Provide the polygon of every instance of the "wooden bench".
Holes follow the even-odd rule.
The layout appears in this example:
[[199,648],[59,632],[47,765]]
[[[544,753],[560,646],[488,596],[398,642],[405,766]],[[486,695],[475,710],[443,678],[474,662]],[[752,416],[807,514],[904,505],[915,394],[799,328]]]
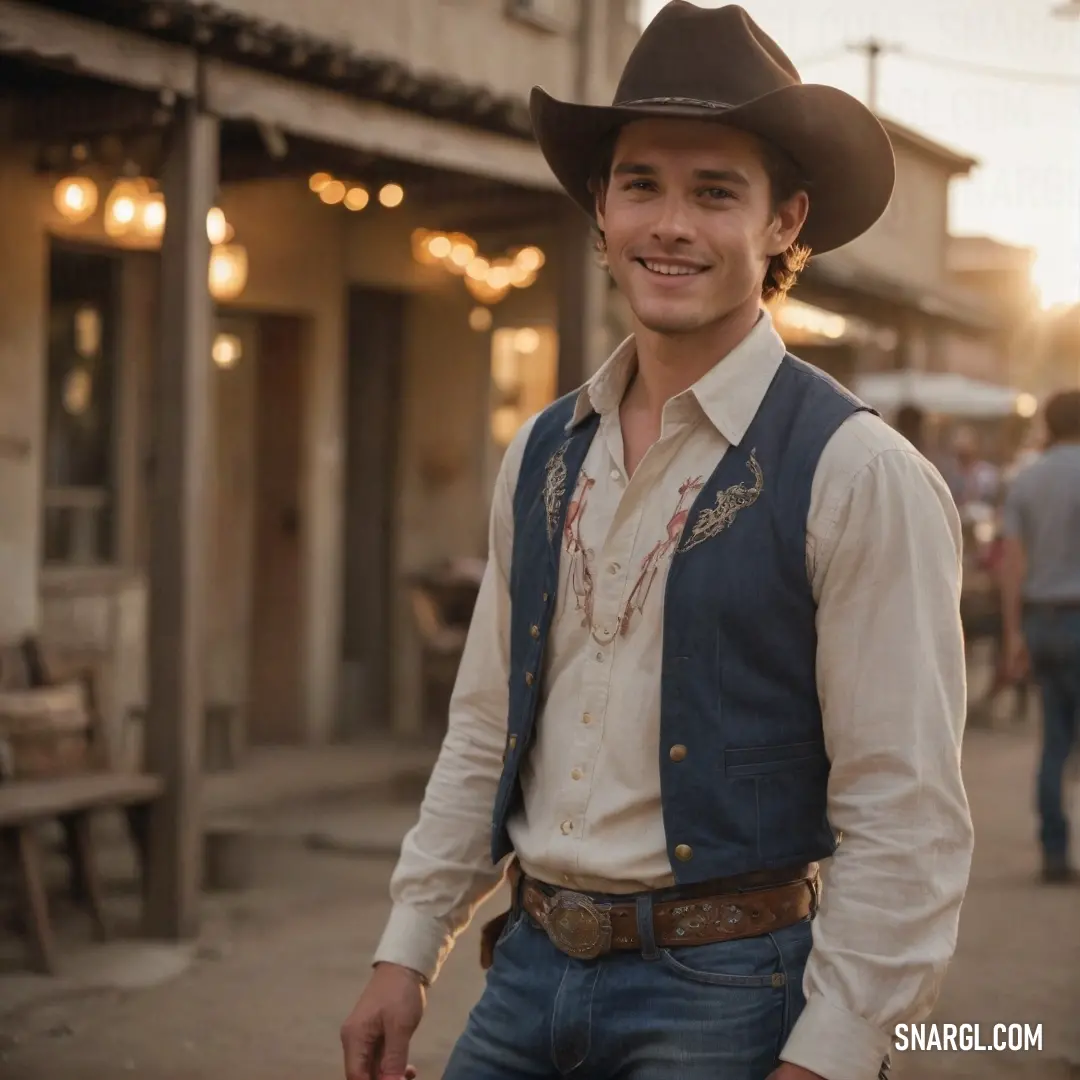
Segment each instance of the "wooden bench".
[[118,808],[125,811],[140,851],[140,863],[144,863],[146,832],[145,814],[150,804],[162,794],[163,780],[151,775],[99,773],[44,780],[15,780],[0,784],[0,836],[12,855],[18,871],[24,924],[30,940],[31,958],[35,970],[51,975],[56,969],[56,956],[36,829],[51,820],[60,820],[67,834],[80,894],[87,903],[97,938],[104,941],[108,935],[101,886],[96,867],[90,832],[90,817],[95,810]]

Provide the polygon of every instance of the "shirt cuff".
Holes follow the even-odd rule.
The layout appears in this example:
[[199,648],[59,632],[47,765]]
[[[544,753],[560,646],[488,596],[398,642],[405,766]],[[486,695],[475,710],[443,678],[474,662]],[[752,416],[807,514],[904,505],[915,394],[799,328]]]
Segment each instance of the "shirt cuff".
[[393,963],[410,969],[420,974],[429,984],[433,983],[454,942],[441,922],[409,906],[398,904],[393,907],[382,937],[373,957],[372,963]]
[[888,1034],[862,1017],[835,1006],[822,997],[814,995],[809,998],[780,1055],[781,1060],[800,1066],[828,1080],[877,1080],[883,1060],[889,1052],[891,1042]]

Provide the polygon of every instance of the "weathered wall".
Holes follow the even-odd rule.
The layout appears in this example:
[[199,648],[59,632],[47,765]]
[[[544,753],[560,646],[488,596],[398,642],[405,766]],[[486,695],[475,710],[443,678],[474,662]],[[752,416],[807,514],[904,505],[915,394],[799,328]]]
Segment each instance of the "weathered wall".
[[[837,252],[835,257],[872,268],[877,272],[905,283],[926,287],[945,284],[949,175],[947,167],[935,163],[925,156],[900,146],[896,150],[897,176],[893,199],[881,219],[863,235]],[[822,257],[827,260],[835,256],[828,254]]]

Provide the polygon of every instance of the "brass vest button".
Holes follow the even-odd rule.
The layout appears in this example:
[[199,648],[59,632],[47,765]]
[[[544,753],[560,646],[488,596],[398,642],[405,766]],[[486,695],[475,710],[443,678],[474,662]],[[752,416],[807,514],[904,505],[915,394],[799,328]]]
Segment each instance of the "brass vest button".
[[677,744],[672,746],[669,752],[670,760],[674,762],[681,762],[687,757],[687,748],[683,745]]
[[540,635],[540,631],[538,625],[533,624],[530,629],[530,634],[533,639],[538,639]]
[[531,686],[534,680],[534,676],[532,672],[525,672],[525,682],[527,686]]
[[687,862],[691,860],[693,856],[693,850],[689,845],[683,844],[675,846],[674,853],[676,858],[683,862]]

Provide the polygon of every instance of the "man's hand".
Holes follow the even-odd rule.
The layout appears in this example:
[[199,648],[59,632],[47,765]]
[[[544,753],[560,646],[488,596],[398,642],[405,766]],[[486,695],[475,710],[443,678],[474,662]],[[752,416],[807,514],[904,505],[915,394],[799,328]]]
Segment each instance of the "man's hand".
[[371,979],[341,1030],[346,1080],[411,1080],[417,1074],[407,1063],[410,1041],[423,1016],[425,1004],[425,991],[421,977],[414,971],[394,964],[384,963],[377,966]]
[[1004,678],[1011,683],[1023,680],[1028,674],[1030,670],[1030,659],[1026,643],[1022,633],[1013,631],[1004,634],[1002,649],[1002,666]]
[[784,1062],[770,1074],[767,1080],[826,1080],[819,1075],[794,1064]]

